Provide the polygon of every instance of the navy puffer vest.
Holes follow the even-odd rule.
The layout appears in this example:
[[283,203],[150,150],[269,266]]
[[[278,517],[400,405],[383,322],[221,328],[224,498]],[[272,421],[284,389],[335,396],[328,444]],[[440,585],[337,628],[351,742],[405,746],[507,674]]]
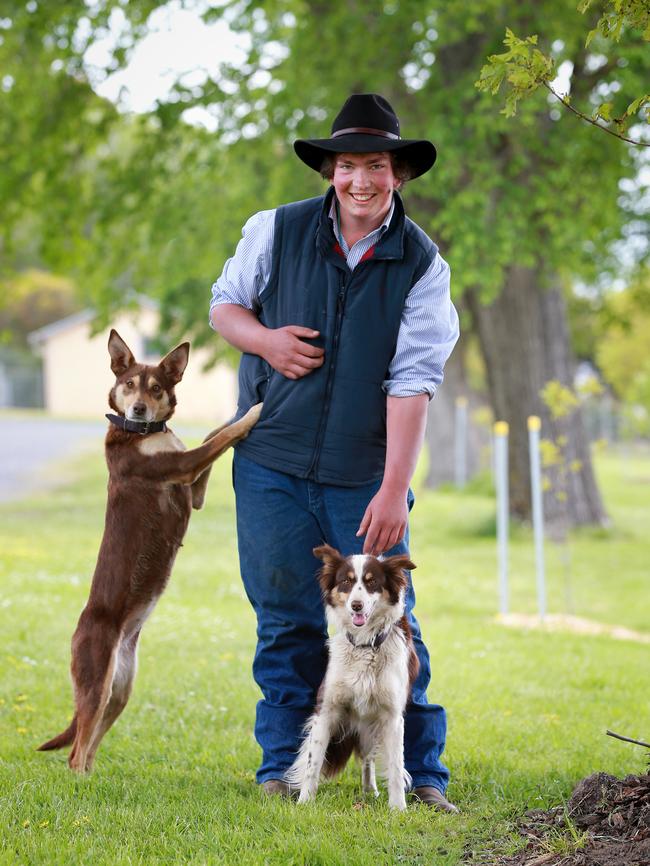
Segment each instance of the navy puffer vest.
[[281,206],[276,212],[271,276],[260,295],[259,319],[269,329],[298,324],[321,332],[313,342],[326,350],[323,366],[297,380],[288,380],[257,355],[243,354],[240,365],[238,418],[254,403],[264,401],[263,413],[253,431],[237,447],[240,453],[262,465],[302,478],[343,486],[358,486],[383,477],[386,445],[386,395],[382,388],[395,349],[405,300],[412,285],[422,277],[437,253],[437,246],[406,216],[398,194],[391,223],[372,253],[351,272],[337,244],[328,214],[334,189],[325,196]]

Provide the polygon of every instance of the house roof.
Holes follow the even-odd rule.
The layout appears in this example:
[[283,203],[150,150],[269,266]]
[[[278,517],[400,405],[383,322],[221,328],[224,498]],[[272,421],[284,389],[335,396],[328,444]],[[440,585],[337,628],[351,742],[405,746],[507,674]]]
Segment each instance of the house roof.
[[[85,310],[72,314],[33,331],[28,334],[28,340],[33,349],[41,346],[51,338],[79,325],[93,321],[98,315],[97,310],[90,308],[86,308]],[[152,298],[142,295],[137,295],[137,301],[140,307],[154,311],[159,309],[159,303]]]

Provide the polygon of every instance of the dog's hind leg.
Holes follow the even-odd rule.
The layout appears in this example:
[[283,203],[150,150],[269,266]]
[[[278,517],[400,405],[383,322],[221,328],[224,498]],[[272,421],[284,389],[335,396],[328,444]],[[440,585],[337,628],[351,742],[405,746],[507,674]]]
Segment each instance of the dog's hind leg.
[[374,797],[378,797],[379,793],[376,782],[375,763],[373,757],[368,756],[362,759],[362,786],[363,792],[367,794],[372,793]]
[[405,787],[405,782],[407,778],[405,771],[403,754],[404,748],[404,721],[402,715],[395,718],[387,720],[383,730],[383,745],[388,789],[389,807],[401,810],[406,810]]
[[140,633],[140,628],[131,635],[120,642],[116,657],[110,697],[106,705],[100,722],[96,727],[86,757],[86,771],[91,769],[97,749],[103,737],[120,715],[126,706],[130,697],[137,668],[137,646]]
[[378,732],[373,729],[363,728],[360,732],[358,750],[362,765],[361,776],[362,774],[362,789],[365,794],[373,794],[376,798],[380,795],[376,783],[375,760],[375,755]]
[[69,758],[69,767],[78,772],[85,772],[88,768],[88,753],[95,734],[110,698],[120,637],[117,627],[84,610],[80,619],[80,623],[73,637],[72,650],[72,672],[75,694],[77,725],[75,738]]

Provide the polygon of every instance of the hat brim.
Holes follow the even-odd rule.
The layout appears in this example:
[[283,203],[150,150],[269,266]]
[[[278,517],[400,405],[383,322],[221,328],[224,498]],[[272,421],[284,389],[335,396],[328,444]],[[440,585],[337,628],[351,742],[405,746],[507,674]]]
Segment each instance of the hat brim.
[[435,163],[437,154],[435,146],[429,140],[416,140],[390,139],[370,134],[353,133],[334,138],[315,140],[295,140],[294,149],[298,157],[313,170],[320,171],[324,158],[330,153],[354,153],[399,152],[399,157],[409,164],[412,178],[418,177],[428,171]]

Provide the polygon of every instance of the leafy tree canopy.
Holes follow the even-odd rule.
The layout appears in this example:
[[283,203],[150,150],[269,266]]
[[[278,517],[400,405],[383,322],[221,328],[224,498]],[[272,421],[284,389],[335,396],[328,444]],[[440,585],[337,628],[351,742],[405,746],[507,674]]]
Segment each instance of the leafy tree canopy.
[[[173,312],[168,325],[208,339],[207,306],[210,284],[235,246],[244,220],[255,210],[321,192],[324,183],[293,155],[292,139],[328,135],[330,122],[349,92],[376,91],[386,94],[400,114],[404,135],[430,137],[439,149],[439,161],[431,172],[405,189],[409,212],[439,243],[452,264],[454,292],[475,287],[486,301],[498,293],[511,263],[537,268],[542,277],[593,280],[605,270],[620,268],[613,244],[627,232],[645,232],[636,154],[608,136],[583,136],[550,105],[541,91],[522,104],[514,121],[496,113],[491,98],[475,89],[483,57],[497,50],[505,27],[554,35],[554,62],[572,61],[572,92],[590,101],[609,88],[629,102],[648,75],[648,60],[640,45],[622,40],[616,54],[596,62],[608,46],[584,47],[585,17],[558,0],[532,4],[478,0],[432,7],[420,0],[323,4],[320,0],[231,1],[205,12],[206,19],[222,16],[252,37],[248,60],[238,68],[223,66],[221,78],[191,90],[179,84],[168,100],[148,116],[123,116],[93,93],[84,70],[83,53],[118,9],[124,17],[124,34],[110,65],[122,64],[158,2],[104,0],[90,7],[82,0],[50,4],[12,0],[5,15],[0,60],[8,78],[0,96],[0,157],[4,164],[0,193],[8,204],[1,225],[5,267],[15,268],[34,261],[75,275],[79,289],[109,313],[137,291],[155,295]],[[185,125],[182,112],[195,105],[210,107],[220,119],[216,134]],[[595,26],[599,18],[589,9],[586,16]]]
[[[481,90],[495,94],[506,84],[506,100],[503,112],[506,117],[515,116],[519,102],[543,86],[567,109],[602,130],[631,143],[650,148],[650,141],[629,138],[625,134],[630,124],[640,120],[650,124],[650,93],[637,95],[626,107],[620,98],[616,100],[620,107],[617,114],[615,106],[615,91],[592,108],[590,116],[574,107],[569,96],[560,95],[552,84],[558,71],[555,59],[537,48],[538,37],[535,35],[520,39],[507,27],[504,42],[508,51],[488,57],[488,62],[482,67],[480,77],[475,85]],[[608,48],[610,40],[619,41],[623,32],[630,29],[641,31],[641,40],[650,41],[650,7],[646,0],[607,0],[604,11],[594,27],[587,35],[585,43],[587,49],[593,41],[595,52]],[[592,0],[581,0],[578,9],[585,13],[594,5]],[[638,40],[638,34],[632,33],[631,40]],[[594,59],[603,55],[594,52]],[[600,124],[600,119],[611,126]]]
[[28,269],[0,284],[0,344],[27,349],[29,333],[53,321],[71,314],[79,309],[71,281],[46,272]]
[[641,403],[650,412],[650,334],[650,277],[647,273],[625,290],[611,295],[600,315],[601,327],[601,337],[596,344],[595,359],[605,379],[613,388],[618,397],[629,403]]

